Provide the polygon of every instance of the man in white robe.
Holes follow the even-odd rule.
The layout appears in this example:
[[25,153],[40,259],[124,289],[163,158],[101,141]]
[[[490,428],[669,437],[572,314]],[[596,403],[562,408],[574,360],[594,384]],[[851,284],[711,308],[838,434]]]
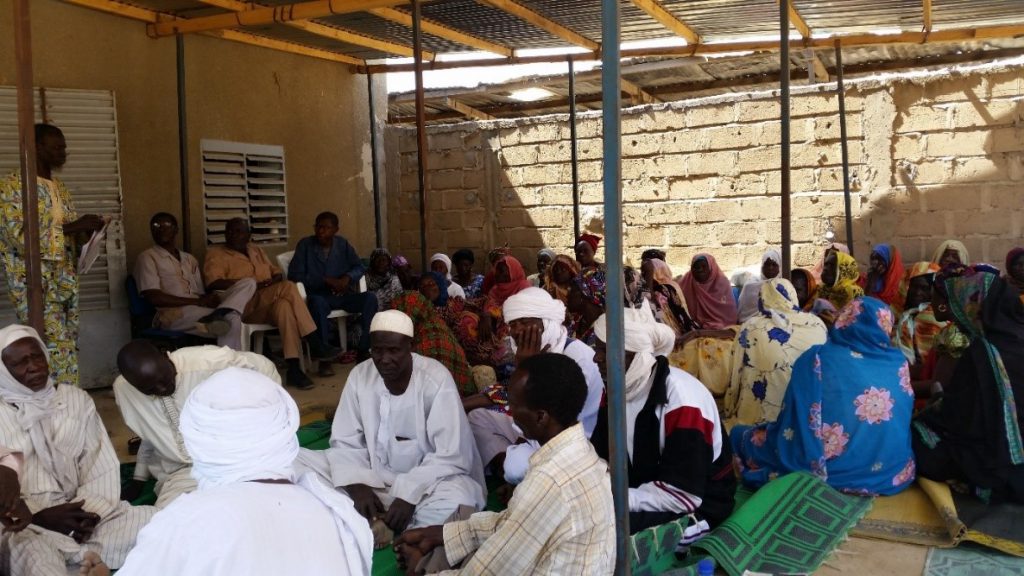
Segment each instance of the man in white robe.
[[329,450],[319,452],[301,450],[299,462],[315,470],[351,496],[358,510],[369,522],[378,517],[397,534],[407,528],[441,523],[461,505],[480,510],[486,501],[482,468],[453,378],[441,363],[411,352],[413,321],[402,312],[393,310],[376,314],[371,325],[371,359],[356,366],[348,377],[333,424]]
[[74,386],[56,386],[50,378],[46,349],[35,330],[27,326],[12,325],[0,330],[0,347],[3,361],[0,365],[0,444],[22,454],[23,462],[20,481],[21,495],[33,515],[32,524],[23,531],[0,536],[0,571],[11,576],[62,576],[84,565],[89,573],[90,559],[98,555],[109,568],[119,568],[133,545],[138,532],[156,510],[147,506],[133,507],[119,499],[120,485],[119,463],[102,422],[89,395]]
[[227,347],[203,346],[182,348],[169,354],[160,351],[148,341],[137,340],[123,346],[117,358],[120,375],[113,384],[115,398],[126,424],[142,441],[137,457],[133,478],[122,492],[122,499],[131,501],[137,498],[145,482],[152,477],[156,478],[157,509],[163,508],[179,495],[195,490],[196,483],[190,474],[191,462],[185,450],[179,429],[180,412],[188,396],[197,385],[215,373],[231,366],[254,370],[281,384],[281,378],[274,364],[262,355],[248,352],[237,352]]
[[159,512],[143,531],[119,575],[230,576],[330,575],[343,576],[370,575],[373,541],[369,527],[345,495],[337,493],[311,473],[296,475],[293,465],[298,449],[299,408],[278,382],[259,373],[234,366],[219,372],[197,386],[185,403],[181,416],[181,435],[193,463],[192,473],[198,483],[198,491],[183,495]]
[[[599,368],[594,361],[594,350],[582,342],[570,338],[564,325],[565,305],[543,289],[530,287],[508,298],[503,305],[503,317],[510,327],[517,364],[541,352],[558,353],[573,359],[583,372],[588,389],[587,398],[578,418],[587,437],[593,433],[604,388]],[[530,457],[540,446],[535,442],[520,442],[523,433],[515,427],[509,414],[485,408],[479,408],[470,412],[468,417],[483,461],[494,468],[503,468],[505,479],[514,485],[524,478]]]

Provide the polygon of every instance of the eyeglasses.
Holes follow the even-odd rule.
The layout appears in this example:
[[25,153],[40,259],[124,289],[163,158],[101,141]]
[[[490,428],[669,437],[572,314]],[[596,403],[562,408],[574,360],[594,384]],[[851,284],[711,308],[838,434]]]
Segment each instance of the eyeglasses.
[[178,225],[174,223],[168,222],[154,222],[150,225],[155,229],[177,229]]

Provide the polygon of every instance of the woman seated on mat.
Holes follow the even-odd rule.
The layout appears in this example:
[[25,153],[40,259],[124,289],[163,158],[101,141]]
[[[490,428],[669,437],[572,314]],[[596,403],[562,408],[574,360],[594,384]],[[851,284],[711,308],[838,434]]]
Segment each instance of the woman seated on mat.
[[652,258],[642,262],[641,269],[645,291],[650,295],[650,304],[656,320],[672,329],[675,335],[675,342],[681,347],[683,343],[683,336],[697,327],[687,311],[685,298],[679,285],[673,280],[672,271],[664,261],[656,258]]
[[448,256],[442,253],[436,253],[431,257],[430,266],[430,270],[438,273],[442,275],[446,278],[448,287],[446,288],[450,297],[466,298],[465,292],[461,286],[452,280],[452,274],[451,270],[452,266],[451,261]]
[[969,253],[966,247],[962,242],[955,240],[946,240],[938,246],[933,255],[931,262],[935,264],[941,269],[952,264],[958,264],[966,266],[970,265]]
[[365,275],[367,291],[375,293],[378,301],[379,309],[384,310],[389,308],[392,300],[404,291],[401,282],[392,269],[392,257],[385,248],[377,248],[371,254],[369,260],[369,266]]
[[899,293],[901,284],[905,274],[900,253],[894,245],[886,244],[880,244],[875,246],[870,256],[870,265],[865,285],[865,294],[883,301],[893,309],[894,314],[898,317],[902,310],[903,303]]
[[[557,300],[568,306],[569,293],[574,280],[580,273],[580,264],[567,255],[557,255],[547,270],[544,288]],[[566,326],[569,327],[570,317],[567,310]]]
[[412,319],[414,327],[414,335],[412,343],[412,351],[426,357],[433,358],[445,366],[451,374],[462,398],[477,392],[466,356],[463,349],[448,326],[443,321],[433,305],[419,292],[407,291],[393,301],[392,308],[403,312]]
[[929,361],[936,337],[947,324],[936,319],[932,305],[932,300],[934,277],[939,268],[931,262],[918,262],[909,268],[902,283],[901,292],[904,296],[903,312],[899,318],[894,339],[910,365],[910,372],[917,397],[924,398],[930,396],[933,383],[933,373],[934,363]]
[[732,375],[732,348],[736,330],[737,309],[730,282],[719,267],[713,256],[702,252],[693,257],[690,269],[680,282],[687,309],[697,328],[683,334],[681,345],[669,358],[671,364],[688,372],[699,380],[710,390],[717,401],[721,402]]
[[762,283],[770,279],[776,278],[780,275],[781,255],[777,249],[770,248],[763,255],[761,261],[760,276],[748,282],[743,285],[738,298],[738,323],[742,323],[758,314],[758,300]]
[[574,280],[569,293],[567,311],[571,318],[568,328],[569,336],[579,340],[592,347],[596,346],[596,337],[593,330],[593,325],[599,316],[604,313],[606,305],[605,283],[603,277],[597,278],[595,269],[591,268],[585,271]]
[[954,321],[970,340],[948,382],[942,382],[943,392],[941,399],[924,410],[913,422],[913,441],[920,475],[936,481],[958,481],[967,484],[976,497],[991,503],[1005,502],[1024,503],[1024,440],[1020,431],[1024,402],[1024,306],[1015,290],[990,267],[964,267],[953,264],[938,273],[933,301],[938,319]]
[[474,273],[473,268],[475,261],[475,257],[472,250],[464,248],[456,251],[452,257],[455,271],[452,277],[453,281],[462,287],[465,293],[465,299],[473,299],[480,296],[484,279],[484,275]]
[[1006,258],[1006,268],[1004,278],[1010,286],[1016,289],[1021,295],[1022,301],[1024,301],[1024,247],[1016,247],[1009,251]]
[[915,462],[910,440],[910,425],[914,396],[906,360],[890,340],[894,318],[888,306],[873,297],[856,298],[839,312],[827,343],[810,348],[793,366],[791,382],[786,391],[782,409],[776,422],[753,427],[737,426],[731,430],[731,439],[742,480],[748,486],[759,487],[777,476],[800,470],[810,471],[834,488],[851,493],[889,495],[902,491],[915,479]]
[[864,295],[863,289],[857,284],[860,275],[856,261],[848,254],[838,251],[832,251],[826,256],[821,277],[822,283],[818,290],[817,298],[824,303],[816,302],[814,306],[815,311],[827,324],[831,324],[837,311],[842,309],[855,299]]
[[418,276],[413,271],[410,263],[403,255],[397,254],[392,259],[392,269],[399,280],[404,290],[415,290],[418,282]]
[[801,310],[807,312],[811,311],[817,298],[818,286],[818,282],[811,271],[803,268],[796,268],[791,271],[791,282],[796,290],[799,304]]
[[825,343],[827,339],[827,327],[816,315],[799,311],[795,288],[788,280],[773,279],[762,283],[758,299],[758,315],[746,321],[741,327],[733,349],[733,375],[724,401],[724,416],[738,424],[750,425],[776,421],[788,386],[793,365],[809,347]]

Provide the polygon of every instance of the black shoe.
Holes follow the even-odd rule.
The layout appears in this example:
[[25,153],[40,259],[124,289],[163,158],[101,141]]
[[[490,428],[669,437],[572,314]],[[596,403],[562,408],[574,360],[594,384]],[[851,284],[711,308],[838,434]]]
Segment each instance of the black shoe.
[[198,320],[197,323],[203,326],[208,334],[217,337],[225,336],[231,329],[231,324],[226,318],[227,314],[233,312],[231,309],[218,309]]
[[340,349],[324,344],[320,338],[314,334],[312,336],[305,339],[309,346],[311,355],[313,358],[325,360],[332,360],[340,354]]
[[288,386],[294,387],[300,390],[309,390],[314,388],[315,386],[314,382],[300,369],[296,369],[288,368],[286,375],[286,382]]

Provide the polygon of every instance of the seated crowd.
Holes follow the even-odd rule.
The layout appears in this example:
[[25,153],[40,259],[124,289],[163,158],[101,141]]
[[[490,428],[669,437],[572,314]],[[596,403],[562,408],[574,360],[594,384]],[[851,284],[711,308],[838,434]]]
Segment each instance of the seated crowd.
[[[615,522],[608,469],[608,308],[623,307],[630,531],[637,531],[687,517],[680,551],[723,522],[732,514],[737,483],[755,488],[792,471],[807,471],[841,491],[863,495],[897,494],[920,476],[964,487],[986,503],[1024,503],[1024,443],[1019,406],[1024,406],[1024,248],[1008,253],[1004,275],[992,265],[972,263],[964,245],[944,241],[931,260],[905,266],[895,245],[875,245],[864,274],[844,244],[829,245],[817,266],[783,275],[779,250],[766,250],[757,271],[728,278],[710,253],[697,253],[684,275],[674,276],[661,249],[645,250],[636,269],[626,266],[624,302],[607,301],[607,267],[595,258],[601,238],[585,233],[570,256],[541,249],[532,276],[506,246],[489,251],[479,271],[472,249],[434,255],[419,275],[404,257],[379,248],[364,263],[338,231],[338,217],[325,211],[316,218],[315,234],[300,241],[285,271],[252,241],[245,220],[227,221],[224,245],[210,248],[203,266],[176,247],[175,217],[161,212],[152,218],[153,247],[139,257],[135,272],[140,292],[157,310],[156,325],[217,338],[217,344],[164,353],[146,341],[132,341],[120,351],[114,392],[126,424],[143,439],[133,477],[121,487],[113,447],[87,394],[49,379],[45,348],[32,329],[16,325],[0,330],[0,509],[4,532],[0,560],[9,574],[105,574],[109,566],[123,574],[298,573],[368,574],[374,548],[392,546],[406,573],[521,574],[611,574],[614,568]],[[284,384],[312,388],[300,362],[306,346],[327,374],[349,335],[331,333],[335,309],[359,315],[355,358],[332,423],[329,447],[318,452],[297,447],[298,412],[273,363],[241,343],[242,323],[270,323],[279,330],[286,367]],[[155,478],[156,506],[128,506],[149,478]],[[489,490],[499,484],[508,506],[502,511],[484,511]]]

